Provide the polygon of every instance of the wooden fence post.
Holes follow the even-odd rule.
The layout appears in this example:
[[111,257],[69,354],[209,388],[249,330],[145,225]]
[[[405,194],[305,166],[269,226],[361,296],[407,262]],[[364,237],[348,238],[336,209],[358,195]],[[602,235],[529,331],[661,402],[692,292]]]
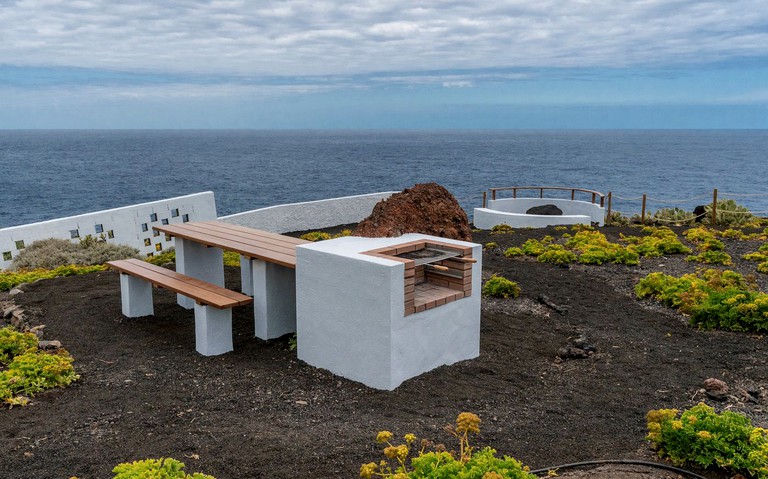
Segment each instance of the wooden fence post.
[[641,221],[641,225],[645,225],[646,202],[646,194],[643,194],[642,198],[642,202]]
[[612,202],[612,192],[609,192],[608,195],[607,213],[607,217],[610,221],[611,216]]
[[485,208],[486,208],[487,200],[487,193],[485,190],[483,193],[483,198],[482,207]]
[[718,192],[717,188],[715,188],[713,192],[713,196],[712,211],[711,225],[713,226],[717,225],[716,224],[717,200]]

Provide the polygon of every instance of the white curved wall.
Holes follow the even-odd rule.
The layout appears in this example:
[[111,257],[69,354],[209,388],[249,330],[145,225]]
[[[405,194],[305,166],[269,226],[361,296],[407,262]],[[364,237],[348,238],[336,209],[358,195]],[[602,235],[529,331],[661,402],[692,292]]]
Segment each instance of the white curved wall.
[[[506,224],[512,227],[542,227],[554,225],[588,224],[594,222],[602,226],[604,222],[604,208],[597,203],[564,199],[544,198],[503,198],[505,199],[489,200],[487,208],[474,208],[473,225],[480,229],[490,229],[494,226],[501,224]],[[531,207],[549,204],[555,205],[563,211],[563,215],[529,215],[524,213]]]

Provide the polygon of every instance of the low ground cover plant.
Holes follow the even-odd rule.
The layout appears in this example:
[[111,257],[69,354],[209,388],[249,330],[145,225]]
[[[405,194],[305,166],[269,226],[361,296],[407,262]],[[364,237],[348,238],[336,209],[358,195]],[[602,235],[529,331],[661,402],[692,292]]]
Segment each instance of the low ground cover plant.
[[742,256],[742,258],[749,261],[753,261],[758,263],[757,271],[764,274],[768,274],[768,242],[758,248],[756,252],[749,253]]
[[33,282],[42,279],[47,279],[64,276],[71,276],[106,270],[105,265],[84,266],[68,265],[59,267],[52,269],[38,269],[22,271],[6,271],[0,272],[0,291],[7,291],[21,284]]
[[348,236],[352,236],[352,230],[348,229],[345,229],[340,232],[336,234],[332,235],[330,233],[318,231],[314,231],[306,233],[300,236],[300,239],[302,239],[313,242]]
[[740,273],[728,270],[707,269],[677,277],[658,272],[650,273],[635,286],[636,295],[640,298],[654,298],[668,306],[690,315],[690,323],[704,329],[721,329],[746,332],[768,332],[768,295],[759,291],[753,284],[749,284]]
[[58,267],[70,265],[88,266],[104,264],[108,261],[130,258],[139,258],[139,250],[129,246],[109,243],[102,239],[88,236],[77,243],[63,239],[51,238],[33,242],[21,251],[18,256],[12,260],[11,270],[54,269]]
[[650,220],[652,222],[669,223],[677,225],[691,224],[696,220],[696,215],[692,213],[676,207],[672,208],[662,208],[651,215]]
[[212,476],[197,472],[190,474],[183,471],[185,464],[177,460],[170,458],[161,458],[159,459],[148,459],[136,461],[128,463],[122,463],[115,467],[112,472],[116,475],[112,479],[216,479]]
[[482,295],[503,298],[508,298],[510,297],[517,298],[521,292],[521,289],[517,283],[497,275],[493,275],[484,285],[482,289]]
[[377,434],[376,442],[384,446],[383,454],[388,459],[361,465],[360,477],[368,479],[376,477],[395,479],[532,479],[536,477],[528,472],[529,468],[523,466],[520,462],[509,456],[497,457],[494,449],[486,447],[476,452],[469,439],[471,433],[479,433],[480,418],[474,414],[465,412],[458,415],[455,426],[448,426],[444,429],[459,441],[459,451],[448,452],[442,444],[435,445],[427,440],[420,441],[420,448],[415,456],[417,436],[405,433],[402,444],[396,444],[392,433],[388,431],[381,431]]
[[10,405],[23,405],[27,403],[26,397],[51,388],[67,386],[79,378],[72,365],[73,359],[66,350],[60,349],[51,353],[39,351],[37,347],[37,339],[34,334],[17,332],[10,327],[0,328],[0,387],[0,401]]
[[544,252],[537,256],[537,261],[539,262],[550,263],[560,265],[566,265],[577,261],[577,255],[571,251],[566,250],[564,246],[559,244],[550,244],[545,248]]
[[494,225],[491,229],[491,234],[507,234],[512,233],[514,229],[509,225],[505,224],[500,224],[498,225]]
[[[142,259],[148,262],[160,266],[169,263],[175,263],[176,257],[174,248],[170,248],[162,253],[151,256]],[[240,267],[240,256],[238,253],[230,251],[223,251],[223,262],[225,266],[229,266]]]
[[679,415],[676,409],[651,410],[647,415],[648,436],[660,457],[667,458],[677,465],[695,464],[704,468],[719,467],[760,479],[768,479],[768,430],[752,426],[750,419],[741,414],[729,411],[719,414],[711,407],[702,402]]

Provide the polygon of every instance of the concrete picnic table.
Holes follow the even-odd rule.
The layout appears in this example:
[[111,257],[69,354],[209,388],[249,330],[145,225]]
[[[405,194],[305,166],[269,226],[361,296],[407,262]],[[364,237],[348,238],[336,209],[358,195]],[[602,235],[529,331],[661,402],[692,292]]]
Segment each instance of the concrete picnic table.
[[[175,238],[177,272],[224,287],[223,250],[231,251],[241,254],[241,267],[242,293],[253,296],[255,336],[264,339],[271,339],[296,331],[296,247],[309,241],[219,221],[202,221],[171,225],[152,226],[156,230]],[[188,309],[194,308],[194,300],[178,294],[177,299],[178,304]]]

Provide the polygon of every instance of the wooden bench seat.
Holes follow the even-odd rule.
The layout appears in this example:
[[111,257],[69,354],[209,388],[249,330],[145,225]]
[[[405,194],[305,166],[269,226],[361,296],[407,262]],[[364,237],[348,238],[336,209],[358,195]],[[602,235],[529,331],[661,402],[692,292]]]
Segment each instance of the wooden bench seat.
[[152,292],[152,284],[188,297],[195,301],[196,350],[204,355],[212,355],[221,354],[232,350],[231,308],[251,303],[253,299],[249,296],[136,259],[109,261],[108,266],[120,272],[122,312],[127,317],[137,317],[154,315]]

